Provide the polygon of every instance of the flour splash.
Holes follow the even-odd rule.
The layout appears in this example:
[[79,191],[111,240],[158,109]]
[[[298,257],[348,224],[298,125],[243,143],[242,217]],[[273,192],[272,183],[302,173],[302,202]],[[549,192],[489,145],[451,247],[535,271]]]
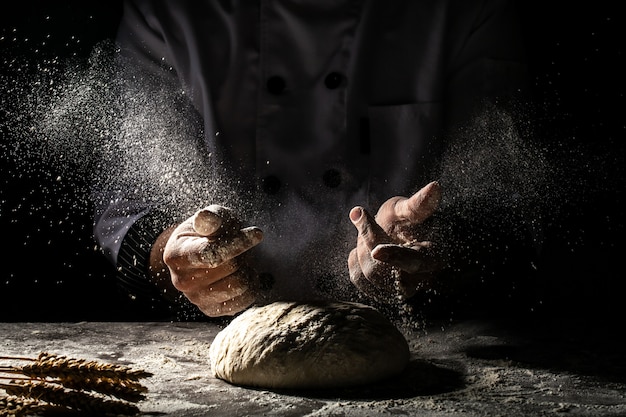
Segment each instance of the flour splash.
[[83,206],[92,202],[98,205],[106,205],[108,199],[120,193],[131,194],[136,200],[149,201],[176,217],[188,214],[214,201],[233,202],[234,193],[224,176],[216,174],[221,169],[215,157],[204,150],[201,121],[184,92],[167,73],[134,78],[125,71],[125,64],[113,45],[106,42],[97,46],[86,63],[61,64],[53,63],[25,79],[12,79],[13,87],[7,91],[5,104],[10,104],[8,122],[6,128],[12,141],[5,144],[5,153],[11,156],[22,169],[35,169],[41,167],[57,171],[60,179],[67,177],[83,182],[85,186],[76,196]]
[[[1,105],[3,141],[1,151],[17,168],[13,175],[42,171],[54,176],[59,187],[75,187],[70,206],[79,213],[89,210],[92,204],[102,206],[123,193],[137,200],[150,202],[173,219],[181,220],[200,208],[215,203],[238,208],[242,214],[265,218],[253,210],[254,199],[241,194],[239,185],[228,178],[226,165],[215,155],[207,152],[202,122],[182,89],[166,68],[162,75],[152,74],[140,78],[129,76],[114,46],[105,42],[95,48],[87,62],[62,62],[53,59],[37,64],[35,68],[3,77]],[[511,241],[539,252],[542,242],[542,223],[551,221],[579,195],[580,187],[605,182],[581,180],[581,175],[571,176],[578,164],[573,152],[551,154],[557,143],[550,146],[520,131],[519,116],[493,107],[488,108],[450,138],[438,168],[431,176],[442,184],[443,196],[439,213],[425,226],[424,237],[435,242],[464,262],[454,267],[459,271],[473,263],[482,279],[494,272],[475,262],[475,251],[486,250],[493,258],[504,259],[511,257]],[[329,251],[328,247],[312,248],[313,259],[302,259],[316,275],[347,278],[346,254],[355,241],[356,233],[346,219],[346,226],[337,251]],[[355,292],[345,278],[342,282],[330,282],[319,291],[341,296]],[[54,182],[41,206],[57,204]],[[435,293],[425,294],[423,305],[436,302]],[[537,268],[531,261],[524,261],[524,269]],[[597,172],[587,172],[590,178],[596,178]],[[33,213],[45,209],[33,207]]]

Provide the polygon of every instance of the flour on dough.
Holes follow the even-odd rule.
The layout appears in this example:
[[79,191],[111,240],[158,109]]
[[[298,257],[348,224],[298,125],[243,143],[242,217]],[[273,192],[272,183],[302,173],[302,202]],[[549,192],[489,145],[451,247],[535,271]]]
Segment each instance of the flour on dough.
[[209,350],[211,368],[214,376],[236,385],[283,389],[304,388],[336,388],[370,383],[401,373],[407,364],[410,354],[408,345],[402,333],[384,316],[374,308],[359,303],[336,302],[316,303],[276,302],[265,306],[250,308],[232,321],[228,326],[218,333]]

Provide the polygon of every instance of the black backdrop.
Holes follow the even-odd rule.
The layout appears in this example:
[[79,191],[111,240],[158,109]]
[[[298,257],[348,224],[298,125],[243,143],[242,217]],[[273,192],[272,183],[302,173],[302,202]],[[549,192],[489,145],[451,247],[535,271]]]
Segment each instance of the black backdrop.
[[[620,260],[624,253],[623,234],[624,201],[623,162],[626,119],[623,76],[626,72],[624,61],[624,17],[614,2],[596,2],[592,5],[557,1],[532,1],[518,2],[525,33],[536,106],[537,130],[545,141],[553,141],[582,149],[589,154],[577,168],[584,173],[586,163],[606,171],[609,180],[606,186],[591,190],[581,186],[581,200],[573,203],[561,213],[558,226],[548,230],[542,273],[550,283],[546,289],[546,310],[553,312],[592,314],[605,319],[623,318],[623,277]],[[132,318],[119,309],[113,278],[113,269],[96,249],[91,233],[91,212],[87,209],[74,213],[71,201],[75,186],[58,186],[54,175],[44,171],[16,173],[20,168],[4,155],[0,161],[0,230],[2,234],[0,285],[0,320],[103,320]],[[96,42],[113,37],[121,11],[120,2],[48,1],[17,2],[1,14],[0,46],[2,53],[1,75],[10,77],[17,66],[14,60],[31,59],[36,56],[87,57]],[[31,209],[48,196],[42,191],[49,184],[66,197],[59,203],[33,213]],[[3,130],[3,142],[9,138]]]

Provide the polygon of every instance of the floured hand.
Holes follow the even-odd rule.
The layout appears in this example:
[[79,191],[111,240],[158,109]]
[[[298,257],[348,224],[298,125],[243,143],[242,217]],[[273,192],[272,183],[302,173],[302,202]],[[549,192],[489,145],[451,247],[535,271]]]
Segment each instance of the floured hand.
[[402,297],[407,298],[413,296],[421,285],[427,284],[441,267],[441,262],[437,259],[432,242],[420,240],[415,228],[435,213],[441,198],[441,191],[438,182],[431,182],[409,198],[401,197],[394,197],[386,201],[379,209],[374,218],[363,207],[356,207],[351,210],[350,217],[358,232],[357,247],[351,251],[348,261],[351,281],[363,292],[380,300],[387,300],[396,295],[398,289]]
[[197,212],[174,229],[165,245],[162,258],[169,270],[172,284],[205,314],[209,316],[233,315],[245,309],[255,301],[258,289],[258,281],[256,273],[244,262],[241,255],[260,243],[263,237],[262,231],[256,227],[242,228],[241,223],[230,209],[216,205],[211,205]]

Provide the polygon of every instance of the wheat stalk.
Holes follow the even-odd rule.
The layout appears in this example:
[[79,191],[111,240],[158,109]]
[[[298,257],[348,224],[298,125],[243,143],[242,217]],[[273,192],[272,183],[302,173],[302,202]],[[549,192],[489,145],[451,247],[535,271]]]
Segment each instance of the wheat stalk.
[[[134,402],[144,399],[142,393],[147,392],[147,388],[138,382],[139,379],[148,377],[153,374],[143,371],[133,370],[127,367],[69,358],[49,354],[44,352],[36,359],[31,359],[31,364],[18,367],[0,367],[0,372],[26,375],[31,378],[44,379],[50,382],[55,382],[69,388],[88,390],[114,396]],[[11,358],[13,359],[28,360],[25,358]]]
[[71,390],[42,381],[33,381],[28,382],[5,384],[0,385],[9,395],[23,397],[41,402],[53,404],[88,413],[92,415],[137,415],[140,411],[137,406],[121,401],[104,399],[81,391]]
[[67,378],[60,380],[54,380],[51,382],[57,382],[66,388],[77,389],[96,392],[132,402],[138,402],[145,399],[144,392],[147,392],[147,388],[141,384],[131,381],[116,381],[111,379],[105,378],[95,380],[91,379],[85,379]]
[[[102,415],[136,415],[140,411],[135,405],[122,401],[106,399],[96,394],[109,396],[134,403],[144,399],[147,388],[137,381],[152,376],[151,373],[140,370],[136,370],[123,366],[69,358],[43,352],[37,358],[11,357],[0,357],[2,359],[28,361],[32,363],[20,366],[0,366],[0,373],[21,374],[27,377],[12,377],[10,383],[0,385],[10,396],[2,399],[0,413],[0,417],[9,416],[24,416],[39,412],[48,411],[61,407],[64,414],[70,411]],[[0,376],[0,380],[10,378]]]
[[87,379],[107,378],[116,381],[125,381],[123,380],[137,381],[141,379],[151,377],[151,373],[140,370],[132,370],[131,368],[119,365],[108,364],[104,364],[94,361],[87,361],[83,359],[74,359],[43,352],[30,364],[22,366],[20,372],[27,376],[38,377],[44,376],[61,378],[80,377]]
[[6,396],[4,397],[0,397],[0,417],[20,417],[35,414],[39,412],[44,411],[46,406],[42,406],[41,403],[33,399],[28,399],[16,396]]
[[17,396],[7,396],[3,397],[0,397],[0,417],[22,417],[36,415],[40,415],[61,416],[68,417],[75,414],[78,416],[78,412],[74,413],[65,407],[42,403],[36,400]]

